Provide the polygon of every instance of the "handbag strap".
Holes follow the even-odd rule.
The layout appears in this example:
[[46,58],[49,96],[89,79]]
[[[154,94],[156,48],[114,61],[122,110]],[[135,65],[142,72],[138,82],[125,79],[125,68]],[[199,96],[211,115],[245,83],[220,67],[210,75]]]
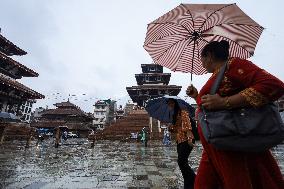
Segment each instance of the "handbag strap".
[[[219,86],[223,79],[227,66],[227,61],[220,69],[220,70],[213,84],[213,85],[210,90],[210,95],[212,95],[216,94],[217,90],[218,90]],[[206,117],[206,111],[204,107],[202,105],[201,107],[202,110],[205,114]]]
[[225,72],[227,67],[227,61],[221,68],[219,72],[213,85],[210,90],[210,94],[212,95],[216,94],[217,91],[221,82],[222,82],[224,75]]

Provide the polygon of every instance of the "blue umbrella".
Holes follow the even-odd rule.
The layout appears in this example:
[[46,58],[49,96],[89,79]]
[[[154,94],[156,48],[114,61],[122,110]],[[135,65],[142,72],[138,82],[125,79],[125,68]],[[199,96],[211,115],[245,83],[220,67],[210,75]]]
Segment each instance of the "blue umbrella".
[[146,102],[146,110],[150,116],[163,122],[170,123],[172,122],[173,113],[175,112],[168,107],[168,103],[169,99],[175,99],[181,109],[186,109],[189,113],[190,117],[194,117],[195,115],[195,108],[188,104],[187,102],[180,98],[176,96],[172,96],[166,95],[165,96],[151,99]]

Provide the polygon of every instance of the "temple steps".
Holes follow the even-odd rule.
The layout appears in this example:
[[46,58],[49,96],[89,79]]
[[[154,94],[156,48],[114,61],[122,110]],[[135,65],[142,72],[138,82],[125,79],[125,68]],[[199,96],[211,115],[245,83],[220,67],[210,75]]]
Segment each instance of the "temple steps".
[[[89,139],[93,139],[94,136],[96,141],[97,140],[126,140],[130,139],[131,133],[139,133],[143,128],[144,127],[150,131],[149,126],[149,116],[145,110],[134,110],[131,112],[126,116],[121,119],[117,120],[117,122],[112,124],[113,125],[108,126],[101,132],[99,132],[92,136],[90,134]],[[153,127],[152,131],[153,131],[150,136],[151,139],[160,139],[161,137],[157,127],[157,121],[153,121]]]
[[23,140],[27,140],[31,133],[34,137],[36,133],[35,130],[35,129],[30,127],[29,124],[25,123],[7,122],[6,123],[2,122],[0,124],[0,132],[1,138],[4,134],[4,138],[0,140],[3,140]]

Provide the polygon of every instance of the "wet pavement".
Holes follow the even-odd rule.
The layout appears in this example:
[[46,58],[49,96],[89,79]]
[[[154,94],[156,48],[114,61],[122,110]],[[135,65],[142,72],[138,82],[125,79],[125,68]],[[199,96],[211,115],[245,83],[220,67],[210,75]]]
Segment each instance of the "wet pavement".
[[[6,143],[0,147],[0,188],[8,188],[13,189],[20,188],[29,189],[70,188],[79,188],[83,189],[96,188],[134,188],[182,188],[182,177],[177,164],[176,145],[164,146],[159,141],[151,142],[147,148],[143,147],[140,143],[128,143],[116,141],[98,141],[93,149],[90,147],[90,143],[84,139],[68,139],[57,149],[53,147],[54,145],[52,140],[47,140],[39,145],[33,143],[29,149],[24,149],[25,141],[15,141],[11,144]],[[190,156],[190,163],[196,172],[199,162],[202,149],[199,143]],[[284,144],[272,150],[280,165],[282,173],[284,173]]]

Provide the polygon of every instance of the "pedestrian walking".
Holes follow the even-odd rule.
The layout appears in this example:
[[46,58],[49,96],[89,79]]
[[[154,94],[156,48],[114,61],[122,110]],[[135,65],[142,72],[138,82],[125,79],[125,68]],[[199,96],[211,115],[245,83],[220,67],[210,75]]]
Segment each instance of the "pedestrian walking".
[[174,99],[169,99],[168,102],[168,106],[172,109],[174,113],[173,115],[172,124],[169,128],[169,131],[174,134],[175,134],[176,138],[177,147],[178,159],[178,164],[182,174],[184,181],[184,188],[187,189],[193,189],[194,187],[195,174],[191,167],[189,165],[188,159],[191,152],[193,148],[194,138],[194,136],[192,132],[192,128],[190,119],[188,111],[185,109],[181,109],[179,106],[178,102]]
[[170,133],[167,128],[164,130],[163,143],[163,144],[167,146],[171,144],[171,142]]
[[145,127],[144,126],[141,132],[141,140],[145,147],[147,147],[148,139],[149,135],[148,137],[148,133]]
[[[284,94],[284,83],[280,80],[254,64],[247,60],[239,58],[229,58],[229,43],[226,41],[219,42],[215,41],[206,45],[201,52],[201,59],[203,66],[208,72],[213,74],[199,92],[194,86],[189,86],[186,93],[196,101],[199,107],[198,114],[202,112],[204,108],[207,111],[228,110],[233,111],[239,108],[252,107],[257,109],[268,103],[276,100]],[[195,181],[195,189],[213,189],[217,188],[232,189],[284,189],[284,180],[276,161],[269,150],[258,152],[250,152],[234,151],[218,149],[210,143],[207,142],[201,127],[205,127],[199,123],[198,129],[202,145],[204,149]],[[220,68],[225,64],[227,64],[223,79],[220,84],[216,94],[209,94]]]

